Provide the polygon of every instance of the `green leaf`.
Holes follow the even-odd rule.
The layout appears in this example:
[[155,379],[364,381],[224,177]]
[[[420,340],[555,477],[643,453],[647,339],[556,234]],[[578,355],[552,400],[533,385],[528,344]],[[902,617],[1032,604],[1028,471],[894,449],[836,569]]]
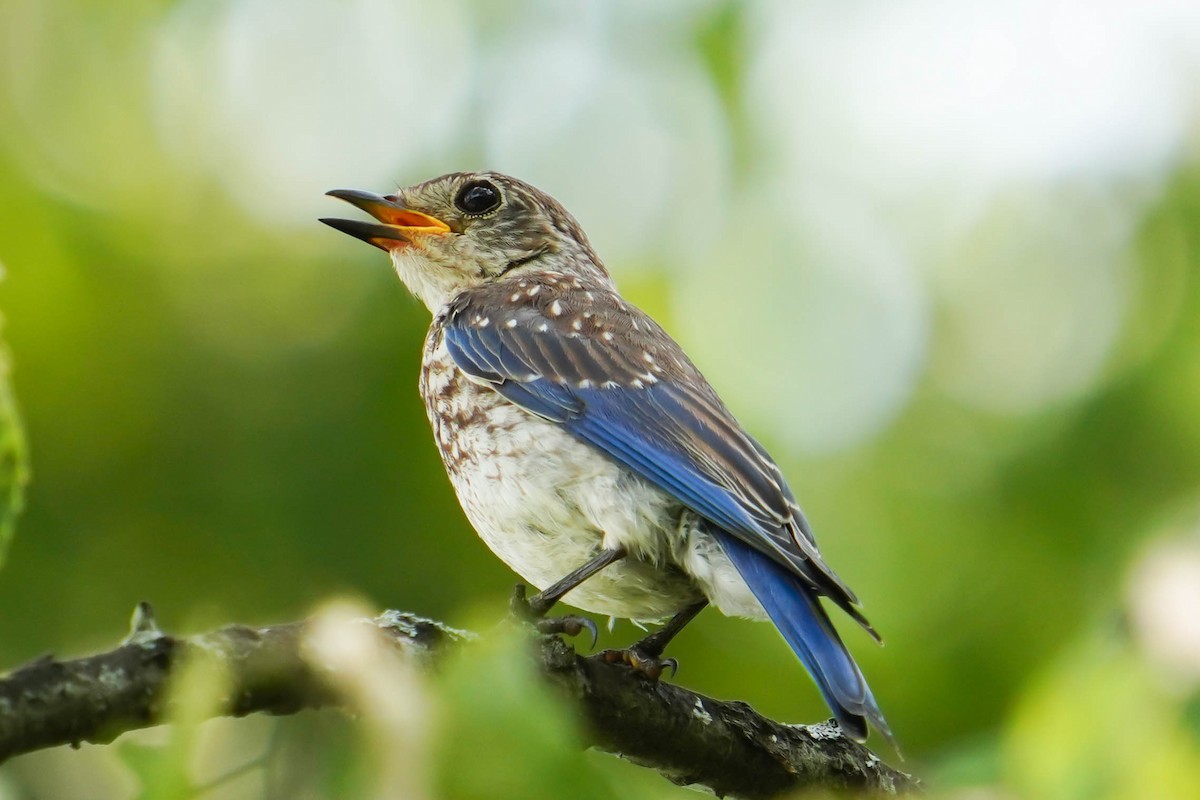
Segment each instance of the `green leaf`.
[[4,562],[5,553],[14,533],[16,520],[24,505],[24,490],[29,478],[28,451],[10,379],[10,357],[6,346],[0,341],[0,567]]
[[166,743],[161,746],[146,746],[124,742],[119,750],[122,761],[134,772],[140,783],[140,790],[136,800],[190,800],[198,794],[198,788],[192,773],[192,763],[197,747],[200,725],[217,713],[228,694],[228,677],[219,661],[205,657],[201,650],[193,648],[189,659],[177,668],[172,676],[167,707],[168,734]]

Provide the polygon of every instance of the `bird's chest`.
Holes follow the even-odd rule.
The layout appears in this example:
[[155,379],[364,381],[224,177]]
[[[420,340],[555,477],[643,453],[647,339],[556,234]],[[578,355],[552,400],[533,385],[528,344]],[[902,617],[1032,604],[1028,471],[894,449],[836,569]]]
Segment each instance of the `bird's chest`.
[[564,515],[562,487],[575,483],[597,458],[561,429],[520,409],[489,388],[472,381],[453,364],[439,333],[435,328],[427,339],[420,385],[434,437],[455,490],[469,518],[492,549],[509,561],[504,550],[513,546],[522,529],[544,518],[549,526]]
[[[470,379],[455,366],[447,351],[439,331],[434,329],[427,339],[421,374],[420,389],[436,442],[449,475],[464,502],[504,505],[505,495],[528,494],[550,481],[548,469],[567,467],[573,473],[581,462],[592,459],[569,434],[513,405],[493,390]],[[558,480],[569,479],[571,475],[557,472]]]

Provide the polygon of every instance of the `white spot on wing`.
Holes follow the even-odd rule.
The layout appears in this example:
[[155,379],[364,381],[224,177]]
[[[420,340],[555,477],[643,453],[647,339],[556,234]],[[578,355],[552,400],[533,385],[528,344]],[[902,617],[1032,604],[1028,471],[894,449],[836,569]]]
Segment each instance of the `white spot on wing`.
[[589,389],[592,385],[592,381],[589,379],[584,379],[579,381],[577,385],[578,389]]
[[610,342],[614,340],[614,335],[609,331],[605,331],[602,333],[602,337],[605,341]]
[[549,307],[550,313],[554,316],[560,316],[563,312],[563,307],[560,301],[556,299]]
[[516,327],[518,323],[516,319],[512,318],[505,323],[506,327],[511,329]]
[[582,331],[582,320],[577,318],[572,323],[572,328],[576,331]]
[[549,328],[548,323],[542,321],[537,327],[537,331],[543,333],[547,332]]

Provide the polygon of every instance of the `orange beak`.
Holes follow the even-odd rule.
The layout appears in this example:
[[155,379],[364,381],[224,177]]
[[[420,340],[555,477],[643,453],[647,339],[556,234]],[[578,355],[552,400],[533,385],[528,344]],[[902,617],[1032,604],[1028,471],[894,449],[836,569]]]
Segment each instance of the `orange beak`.
[[403,207],[395,196],[380,196],[369,192],[357,190],[331,190],[327,195],[343,200],[367,212],[382,224],[332,218],[321,218],[321,222],[388,252],[401,244],[412,244],[414,235],[445,234],[451,230],[447,224],[436,218],[420,212]]

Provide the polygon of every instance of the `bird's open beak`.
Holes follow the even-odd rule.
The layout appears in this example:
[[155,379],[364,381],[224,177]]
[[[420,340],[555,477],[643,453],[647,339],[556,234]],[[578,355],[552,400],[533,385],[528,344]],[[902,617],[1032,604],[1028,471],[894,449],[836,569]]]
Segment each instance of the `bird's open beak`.
[[450,232],[450,227],[441,220],[423,213],[403,207],[396,198],[380,196],[366,191],[338,189],[330,191],[325,194],[345,201],[367,212],[382,224],[332,218],[321,218],[321,222],[388,252],[402,243],[413,243],[413,235],[433,234],[438,235]]

